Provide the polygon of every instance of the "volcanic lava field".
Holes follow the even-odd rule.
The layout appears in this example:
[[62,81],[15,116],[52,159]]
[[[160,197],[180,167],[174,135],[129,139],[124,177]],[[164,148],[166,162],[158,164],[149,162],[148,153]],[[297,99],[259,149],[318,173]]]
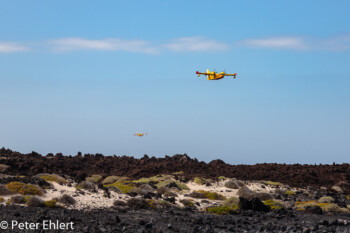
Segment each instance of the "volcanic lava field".
[[[101,154],[79,154],[72,156],[53,154],[41,155],[35,152],[24,154],[3,148],[0,151],[0,203],[1,221],[38,222],[46,219],[74,223],[74,229],[62,230],[66,232],[350,232],[350,164],[317,165],[283,164],[231,165],[221,160],[214,160],[209,163],[201,162],[184,154],[158,158],[145,156],[139,159],[127,156],[105,156]],[[7,232],[36,232],[29,229],[14,229]],[[45,230],[41,232],[58,232],[54,230]]]

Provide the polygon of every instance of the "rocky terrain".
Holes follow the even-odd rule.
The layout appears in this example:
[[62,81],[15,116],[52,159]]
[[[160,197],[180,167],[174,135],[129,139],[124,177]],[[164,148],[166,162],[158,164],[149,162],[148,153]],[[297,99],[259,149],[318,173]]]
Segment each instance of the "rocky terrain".
[[[254,165],[229,165],[220,160],[216,160],[209,163],[200,162],[185,155],[176,155],[171,157],[157,158],[145,156],[140,159],[124,156],[84,155],[68,156],[49,154],[45,156],[35,153],[23,154],[2,148],[0,152],[0,228],[9,232],[48,232],[57,232],[57,229],[45,229],[45,221],[58,221],[64,225],[64,232],[350,232],[349,164],[313,165],[260,164]],[[37,223],[39,228],[29,229],[29,223]],[[14,224],[14,229],[9,228]]]

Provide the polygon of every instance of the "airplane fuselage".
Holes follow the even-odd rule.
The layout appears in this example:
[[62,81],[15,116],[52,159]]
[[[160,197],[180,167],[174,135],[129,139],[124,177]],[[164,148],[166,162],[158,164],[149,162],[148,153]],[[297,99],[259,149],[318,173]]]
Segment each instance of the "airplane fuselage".
[[214,73],[216,74],[212,74],[208,75],[207,80],[217,80],[221,79],[225,77],[225,75],[221,74],[220,74]]

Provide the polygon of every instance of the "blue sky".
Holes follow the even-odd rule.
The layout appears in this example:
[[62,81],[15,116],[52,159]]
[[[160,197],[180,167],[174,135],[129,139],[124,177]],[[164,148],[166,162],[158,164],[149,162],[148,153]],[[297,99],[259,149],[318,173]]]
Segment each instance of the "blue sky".
[[[349,163],[350,101],[350,28],[349,1],[217,1],[99,1],[15,1],[0,1],[0,145],[24,153],[35,151],[43,154],[60,152],[73,155],[78,152],[141,156],[160,156],[184,153],[204,161],[219,159],[236,164],[250,164],[266,162],[291,163]],[[217,81],[208,81],[204,78],[197,78],[194,72],[208,69],[238,73],[237,79],[228,78]],[[147,132],[148,136],[141,138],[132,136],[137,132]]]

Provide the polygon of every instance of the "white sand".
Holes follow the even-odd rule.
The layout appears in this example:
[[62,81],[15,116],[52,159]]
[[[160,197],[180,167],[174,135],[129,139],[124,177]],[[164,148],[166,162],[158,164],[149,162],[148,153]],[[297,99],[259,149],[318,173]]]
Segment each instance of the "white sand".
[[[85,190],[78,191],[75,187],[76,183],[72,183],[71,187],[52,182],[52,189],[47,189],[45,194],[41,198],[46,201],[61,197],[64,194],[70,195],[76,200],[76,204],[66,207],[70,209],[84,209],[107,208],[112,207],[115,200],[126,200],[130,198],[130,196],[125,194],[119,194],[110,190],[110,198],[106,197],[104,190],[98,190],[97,192],[93,192]],[[176,198],[176,202],[179,206],[183,206],[179,201],[183,199],[190,199],[191,201],[200,203],[200,206],[196,206],[199,210],[204,209],[209,206],[215,206],[219,205],[223,202],[219,200],[211,200],[205,199],[210,203],[201,203],[202,199],[198,199],[189,197],[184,195],[198,190],[202,190],[206,191],[215,192],[222,195],[227,198],[234,196],[238,197],[237,193],[239,189],[229,189],[224,186],[225,181],[220,181],[213,183],[209,186],[203,185],[199,185],[193,182],[186,183],[190,190],[186,190],[175,192],[179,195]],[[269,193],[274,192],[276,188],[267,185],[263,185],[259,182],[245,182],[246,186],[250,189],[257,192],[264,192]],[[11,196],[4,196],[5,201],[2,204],[4,205]]]

